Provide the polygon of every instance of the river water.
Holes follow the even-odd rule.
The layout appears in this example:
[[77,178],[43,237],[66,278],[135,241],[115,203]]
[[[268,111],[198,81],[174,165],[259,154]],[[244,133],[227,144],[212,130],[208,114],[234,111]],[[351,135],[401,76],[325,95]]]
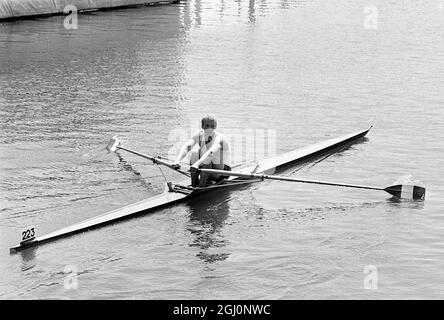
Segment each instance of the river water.
[[[312,0],[250,1],[195,0],[171,5],[85,14],[78,16],[78,29],[64,29],[64,16],[0,23],[0,299],[383,299],[442,299],[444,292],[444,238],[443,130],[444,5],[440,0],[419,3],[410,1],[351,1],[345,2]],[[373,126],[366,140],[318,162],[281,173],[289,176],[387,187],[397,181],[413,180],[427,188],[426,201],[394,201],[384,192],[280,182],[264,182],[169,208],[11,255],[8,249],[19,242],[22,228],[35,225],[38,236],[160,193],[165,180],[159,168],[129,153],[109,154],[103,148],[115,133],[126,147],[149,154],[172,157],[179,140],[190,135],[205,112],[217,115],[221,132],[237,136],[236,161],[283,152]],[[164,169],[167,180],[178,180],[177,174]],[[248,137],[256,137],[256,148],[248,148]]]

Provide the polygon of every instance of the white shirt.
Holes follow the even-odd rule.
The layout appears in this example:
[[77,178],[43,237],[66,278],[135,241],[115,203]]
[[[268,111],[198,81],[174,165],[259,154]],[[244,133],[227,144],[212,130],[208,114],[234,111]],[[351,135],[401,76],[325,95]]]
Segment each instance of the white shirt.
[[223,164],[231,167],[231,160],[230,147],[228,141],[223,134],[220,133],[215,130],[212,136],[211,135],[211,140],[206,143],[205,139],[204,130],[202,129],[196,132],[192,137],[195,146],[196,144],[200,147],[199,152],[199,160],[203,154],[210,150],[210,157],[203,163],[206,164],[212,163],[215,164]]

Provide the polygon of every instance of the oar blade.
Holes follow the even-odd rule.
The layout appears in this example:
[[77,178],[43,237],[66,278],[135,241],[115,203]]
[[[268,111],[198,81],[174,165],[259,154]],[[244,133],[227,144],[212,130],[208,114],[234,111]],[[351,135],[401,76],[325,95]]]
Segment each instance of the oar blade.
[[416,200],[424,200],[425,196],[425,188],[419,186],[407,185],[394,185],[396,186],[391,186],[384,189],[387,192],[391,194],[396,197],[400,198]]
[[117,136],[113,136],[109,142],[106,148],[109,152],[115,152],[119,146],[120,145],[120,141]]

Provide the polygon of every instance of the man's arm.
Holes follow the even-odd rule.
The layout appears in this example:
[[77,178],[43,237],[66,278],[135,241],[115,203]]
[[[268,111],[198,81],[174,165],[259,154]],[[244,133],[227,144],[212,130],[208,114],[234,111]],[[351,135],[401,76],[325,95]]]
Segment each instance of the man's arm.
[[179,164],[182,159],[184,158],[191,149],[195,142],[193,139],[190,139],[183,145],[178,155],[174,164]]
[[180,163],[183,158],[187,155],[195,144],[198,143],[199,139],[199,131],[192,136],[192,138],[187,141],[182,147],[173,165],[175,168],[176,169],[180,169]]

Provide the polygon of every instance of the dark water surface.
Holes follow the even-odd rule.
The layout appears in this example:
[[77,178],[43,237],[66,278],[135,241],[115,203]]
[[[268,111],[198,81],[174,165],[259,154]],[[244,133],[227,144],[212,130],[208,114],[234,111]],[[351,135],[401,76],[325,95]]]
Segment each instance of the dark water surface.
[[[377,29],[368,28],[368,1],[339,2],[321,1],[222,1],[196,0],[174,5],[94,13],[79,16],[79,30],[64,30],[62,17],[0,23],[0,299],[60,298],[75,299],[309,299],[442,298],[444,293],[443,188],[443,130],[444,12],[439,1],[417,3],[375,1],[378,17]],[[271,151],[279,153],[375,125],[367,140],[314,165],[298,168],[291,176],[387,187],[397,180],[417,180],[428,189],[425,202],[391,201],[386,193],[271,181],[180,205],[9,256],[9,247],[18,244],[22,228],[34,225],[40,235],[162,192],[164,179],[158,168],[133,155],[121,153],[122,159],[103,150],[111,136],[117,133],[127,147],[150,154],[172,156],[179,138],[188,136],[197,126],[201,115],[208,112],[218,115],[220,129],[228,135],[277,137]],[[240,160],[253,157],[248,148],[234,155]],[[368,287],[370,277],[377,276],[377,287]],[[181,178],[165,169],[168,180]],[[78,273],[74,287],[71,270]]]

